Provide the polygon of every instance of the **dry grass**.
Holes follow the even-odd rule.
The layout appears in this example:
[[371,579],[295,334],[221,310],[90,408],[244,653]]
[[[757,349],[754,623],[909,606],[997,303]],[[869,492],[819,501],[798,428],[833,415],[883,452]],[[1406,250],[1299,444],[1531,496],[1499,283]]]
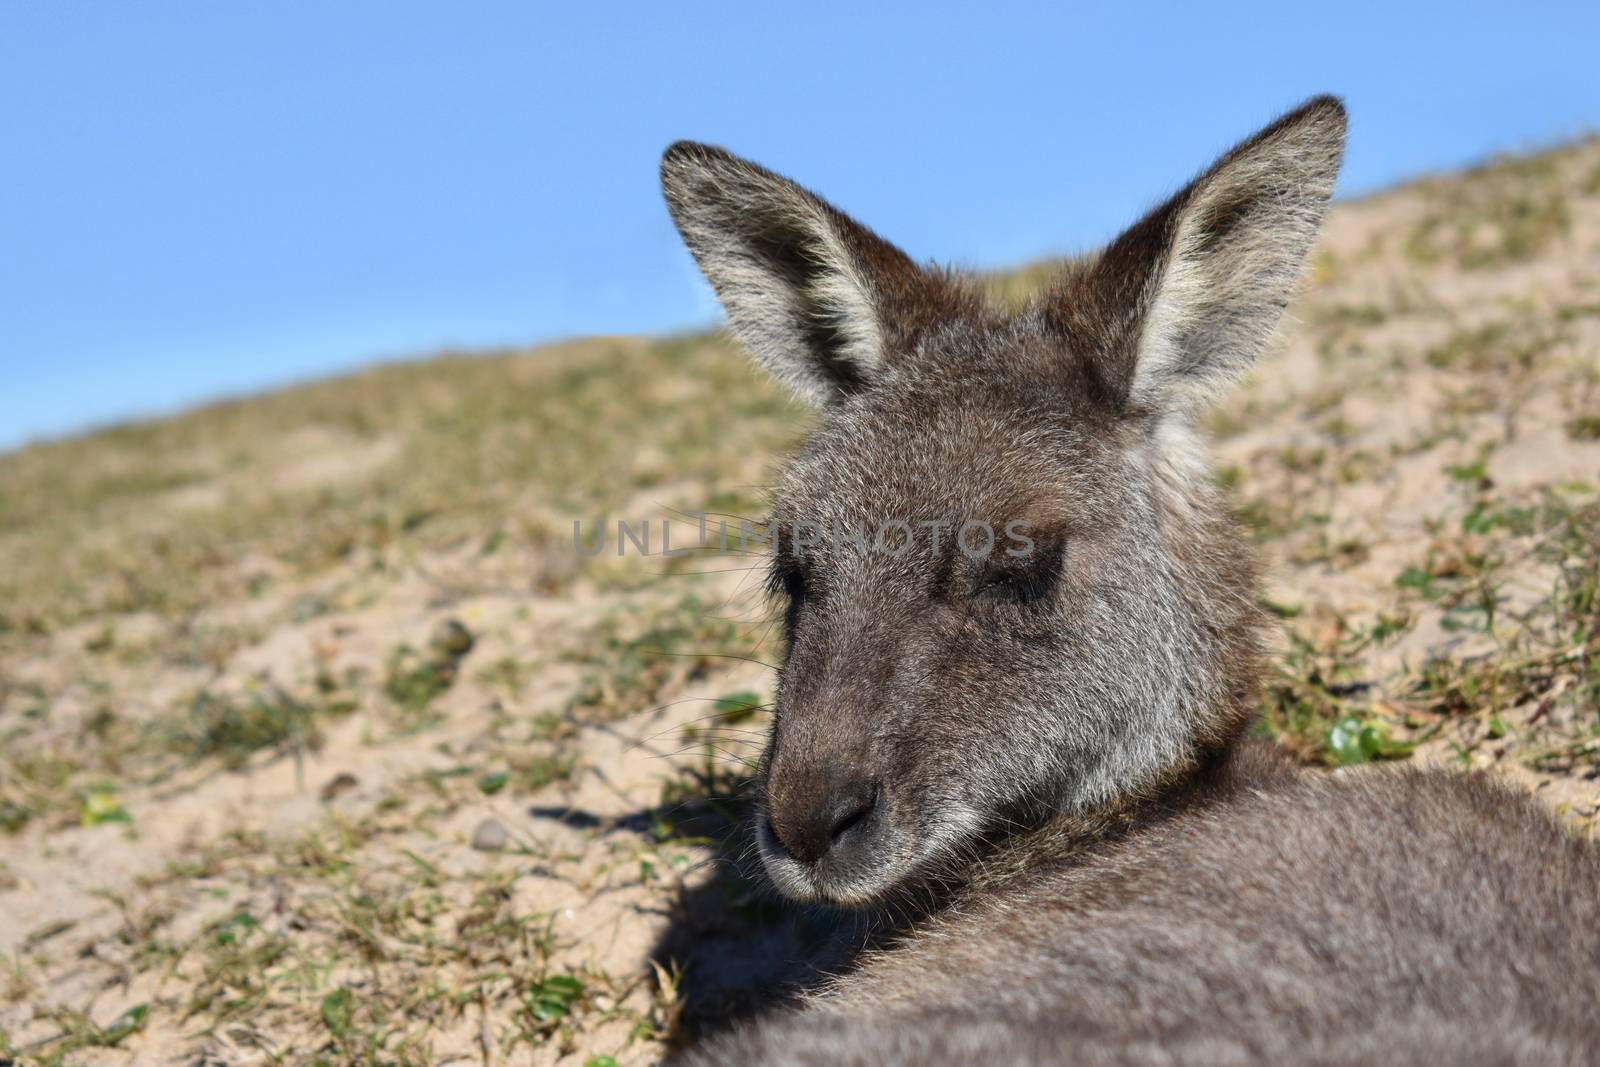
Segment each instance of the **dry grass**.
[[[739,865],[740,784],[765,728],[772,622],[740,558],[578,560],[570,524],[694,512],[757,514],[769,462],[804,432],[804,418],[723,339],[697,335],[659,341],[616,339],[399,365],[0,456],[0,1053],[37,1063],[632,1063],[754,1004],[836,933],[826,918],[782,908]],[[1537,790],[1581,832],[1593,832],[1600,795],[1600,282],[1600,145],[1586,143],[1338,206],[1285,346],[1214,419],[1222,471],[1273,570],[1268,599],[1283,621],[1282,655],[1263,695],[1263,728],[1314,764],[1400,758],[1504,769]],[[992,281],[995,296],[1014,303],[1049,276],[1042,264]]]

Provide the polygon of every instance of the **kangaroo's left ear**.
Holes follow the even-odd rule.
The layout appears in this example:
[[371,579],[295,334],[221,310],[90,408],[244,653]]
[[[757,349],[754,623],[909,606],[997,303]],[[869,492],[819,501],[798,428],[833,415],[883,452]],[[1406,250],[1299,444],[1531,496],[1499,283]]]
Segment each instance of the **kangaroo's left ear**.
[[804,398],[821,405],[851,393],[881,375],[894,349],[909,346],[937,285],[901,251],[814,194],[787,179],[714,146],[679,141],[666,151],[661,168],[662,185],[671,214],[684,240],[725,307],[732,329],[762,366]]
[[1182,191],[1141,220],[1106,248],[1092,269],[1046,300],[1044,312],[1068,332],[1097,331],[1100,376],[1111,392],[1130,410],[1192,415],[1244,374],[1268,341],[1290,299],[1326,211],[1342,158],[1346,128],[1346,110],[1335,97],[1313,99],[1236,147]]

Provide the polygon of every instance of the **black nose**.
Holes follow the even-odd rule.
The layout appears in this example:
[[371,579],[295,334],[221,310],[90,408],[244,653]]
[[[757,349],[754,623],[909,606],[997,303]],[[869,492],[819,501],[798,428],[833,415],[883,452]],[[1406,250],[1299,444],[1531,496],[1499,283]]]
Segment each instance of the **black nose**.
[[881,791],[877,783],[861,779],[847,781],[827,791],[808,804],[775,806],[766,815],[774,837],[788,855],[804,863],[815,863],[831,852],[841,853],[870,836],[874,826]]

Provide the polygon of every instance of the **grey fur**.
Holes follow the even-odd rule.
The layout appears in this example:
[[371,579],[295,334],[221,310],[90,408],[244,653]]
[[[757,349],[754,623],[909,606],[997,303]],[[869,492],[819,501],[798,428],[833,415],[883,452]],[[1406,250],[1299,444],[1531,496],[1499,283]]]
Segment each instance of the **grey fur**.
[[798,1011],[762,1021],[691,1054],[692,1064],[1024,1063],[1177,1064],[1409,1062],[1578,1063],[1600,1042],[1600,857],[1531,801],[1477,778],[1378,770],[1330,779],[1291,767],[1267,745],[1243,741],[1259,681],[1260,625],[1253,560],[1214,485],[1192,423],[1198,410],[1257,357],[1282,313],[1331,195],[1344,141],[1344,108],[1320,97],[1253,136],[1019,314],[993,310],[954,277],[912,266],[903,254],[796,185],[714,148],[674,145],[662,172],[672,214],[755,357],[823,407],[821,424],[777,487],[776,524],[872,530],[891,520],[1027,522],[1039,549],[1025,560],[976,560],[925,537],[899,556],[846,540],[778,545],[773,573],[790,598],[776,719],[759,782],[758,842],[772,881],[789,896],[849,906],[912,909],[917,919]]

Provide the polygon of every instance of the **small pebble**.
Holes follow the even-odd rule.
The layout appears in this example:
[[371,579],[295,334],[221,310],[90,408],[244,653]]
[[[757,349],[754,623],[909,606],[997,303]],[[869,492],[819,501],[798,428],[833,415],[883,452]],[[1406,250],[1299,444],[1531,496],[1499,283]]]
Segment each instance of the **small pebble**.
[[333,777],[321,787],[319,795],[322,802],[327,803],[343,793],[358,786],[359,782],[355,776],[347,772],[342,772]]
[[474,849],[481,851],[500,851],[508,844],[509,836],[506,827],[496,819],[488,818],[479,823],[473,834],[471,844]]
[[441,655],[457,659],[466,655],[474,646],[474,637],[464,624],[455,619],[447,619],[440,622],[435,628],[428,642],[432,650]]

